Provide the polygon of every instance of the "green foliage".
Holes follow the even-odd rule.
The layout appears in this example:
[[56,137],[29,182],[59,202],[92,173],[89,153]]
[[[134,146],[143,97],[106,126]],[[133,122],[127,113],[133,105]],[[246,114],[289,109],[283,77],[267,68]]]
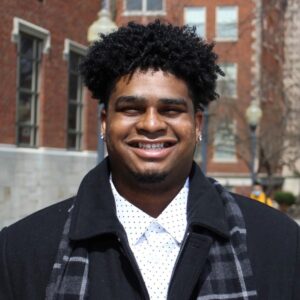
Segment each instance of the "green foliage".
[[289,206],[293,205],[296,201],[296,198],[294,194],[290,192],[284,191],[276,191],[274,195],[274,200],[279,204],[285,204]]

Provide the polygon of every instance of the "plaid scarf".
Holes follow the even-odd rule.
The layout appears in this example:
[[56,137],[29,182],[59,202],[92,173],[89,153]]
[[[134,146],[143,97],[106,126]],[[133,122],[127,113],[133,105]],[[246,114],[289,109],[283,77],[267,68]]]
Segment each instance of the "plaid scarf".
[[[257,293],[255,288],[251,265],[247,254],[246,231],[244,220],[241,211],[232,195],[223,188],[219,183],[214,180],[210,179],[223,201],[226,216],[230,231],[230,238],[228,242],[220,241],[216,239],[211,247],[204,271],[201,275],[202,287],[196,300],[216,300],[220,299],[243,300],[253,300],[257,299]],[[83,245],[74,245],[69,241],[68,236],[72,215],[71,212],[65,224],[57,255],[56,262],[54,263],[52,272],[46,293],[46,300],[83,300],[88,299],[88,277],[89,263],[88,252]]]
[[211,247],[206,264],[203,278],[206,278],[198,295],[197,300],[218,300],[216,299],[252,300],[257,299],[257,293],[255,287],[250,261],[247,254],[246,231],[243,215],[238,205],[232,195],[221,186],[217,181],[210,179],[212,183],[221,197],[224,205],[226,218],[230,229],[230,241],[225,243],[216,239]]

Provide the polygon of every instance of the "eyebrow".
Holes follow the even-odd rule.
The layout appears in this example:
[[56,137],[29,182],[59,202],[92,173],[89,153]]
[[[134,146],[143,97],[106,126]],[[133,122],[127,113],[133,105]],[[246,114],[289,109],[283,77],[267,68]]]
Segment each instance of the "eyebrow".
[[158,100],[160,101],[159,102],[166,105],[182,105],[186,107],[187,105],[187,104],[186,100],[185,100],[181,98],[162,98]]
[[146,102],[146,98],[137,96],[122,96],[118,97],[116,101],[116,105],[130,104],[135,103],[141,103]]
[[[119,96],[116,101],[116,105],[119,105],[137,103],[142,104],[146,102],[148,100],[144,97],[136,96]],[[160,104],[167,105],[182,105],[186,107],[187,105],[187,101],[181,98],[160,98],[159,101]]]

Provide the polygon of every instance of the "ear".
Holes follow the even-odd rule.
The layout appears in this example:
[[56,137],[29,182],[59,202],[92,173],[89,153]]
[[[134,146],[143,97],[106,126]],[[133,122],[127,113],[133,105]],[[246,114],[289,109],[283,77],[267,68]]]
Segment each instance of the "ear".
[[107,120],[107,113],[105,108],[104,107],[101,111],[101,132],[104,138],[105,141],[106,139],[106,130],[107,126],[106,128]]
[[199,138],[201,134],[202,125],[203,113],[199,110],[195,112],[195,132],[196,144],[199,140]]

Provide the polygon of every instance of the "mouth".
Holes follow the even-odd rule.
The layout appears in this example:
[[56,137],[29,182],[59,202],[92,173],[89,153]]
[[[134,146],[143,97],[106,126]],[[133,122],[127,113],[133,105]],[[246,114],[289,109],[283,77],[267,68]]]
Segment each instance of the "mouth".
[[148,150],[161,150],[172,147],[175,143],[173,142],[159,142],[155,143],[151,142],[152,143],[146,142],[133,142],[128,144],[134,148]]
[[143,160],[152,162],[155,161],[160,161],[168,157],[174,150],[174,147],[178,141],[174,140],[169,139],[171,140],[159,141],[147,141],[137,140],[128,142],[129,147],[132,149],[133,153]]

